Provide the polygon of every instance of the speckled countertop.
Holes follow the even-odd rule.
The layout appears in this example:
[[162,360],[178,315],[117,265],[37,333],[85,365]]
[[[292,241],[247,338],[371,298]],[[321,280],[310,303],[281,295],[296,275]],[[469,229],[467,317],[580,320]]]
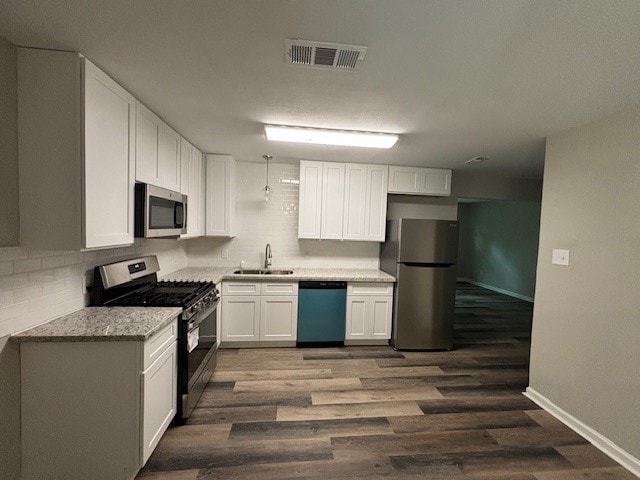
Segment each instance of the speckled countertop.
[[11,338],[18,342],[70,342],[103,341],[143,341],[154,335],[167,325],[182,312],[182,308],[168,307],[89,307],[55,319],[49,322],[15,334]]
[[[355,282],[373,282],[384,283],[395,282],[395,277],[376,269],[346,269],[324,268],[291,268],[294,274],[286,275],[249,275],[233,274],[239,267],[191,267],[179,270],[165,276],[165,280],[188,280],[211,281],[218,283],[224,280],[235,280],[304,281],[325,280]],[[274,267],[275,270],[282,267]]]

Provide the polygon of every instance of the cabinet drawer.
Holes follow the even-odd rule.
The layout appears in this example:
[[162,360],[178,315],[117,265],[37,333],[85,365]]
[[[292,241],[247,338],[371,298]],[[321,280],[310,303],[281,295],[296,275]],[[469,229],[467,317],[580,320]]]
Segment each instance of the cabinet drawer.
[[222,291],[222,295],[261,295],[261,282],[223,282]]
[[298,294],[298,283],[268,282],[262,283],[261,295],[270,295],[274,296],[285,295],[289,295],[289,296]]
[[164,353],[169,345],[177,339],[177,331],[178,323],[175,319],[171,324],[166,327],[157,334],[144,342],[143,350],[144,358],[144,371],[158,358]]
[[347,293],[349,296],[354,295],[367,295],[369,296],[374,295],[378,296],[383,295],[393,295],[393,283],[349,283],[348,286]]

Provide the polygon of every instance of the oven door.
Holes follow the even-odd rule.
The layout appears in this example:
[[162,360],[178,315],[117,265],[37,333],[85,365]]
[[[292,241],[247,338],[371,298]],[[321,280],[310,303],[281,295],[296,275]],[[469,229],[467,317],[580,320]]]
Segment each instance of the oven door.
[[187,208],[187,197],[180,193],[147,184],[137,183],[135,187],[135,236],[148,238],[161,237],[176,237],[187,232],[186,224]]
[[200,397],[214,370],[216,362],[217,338],[216,339],[217,307],[220,300],[216,299],[202,311],[188,321],[182,321],[182,338],[180,342],[181,355],[180,376],[181,392],[179,392],[179,403],[181,403],[182,421],[189,417]]

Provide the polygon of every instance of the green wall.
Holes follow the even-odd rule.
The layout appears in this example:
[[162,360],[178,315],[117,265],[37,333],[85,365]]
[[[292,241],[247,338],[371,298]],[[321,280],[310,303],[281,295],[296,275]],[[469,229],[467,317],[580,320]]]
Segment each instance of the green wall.
[[458,276],[470,279],[489,286],[526,297],[534,297],[540,222],[541,205],[537,202],[495,201],[459,203],[458,218],[460,229],[460,238],[458,264]]

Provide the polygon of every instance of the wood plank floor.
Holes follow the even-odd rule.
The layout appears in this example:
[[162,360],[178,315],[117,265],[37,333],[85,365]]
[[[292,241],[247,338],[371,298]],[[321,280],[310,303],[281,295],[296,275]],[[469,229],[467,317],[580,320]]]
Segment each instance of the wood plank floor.
[[636,477],[521,395],[527,385],[532,305],[468,284],[459,284],[456,307],[455,348],[449,352],[397,352],[388,347],[236,349],[219,351],[217,369],[187,425],[169,429],[138,478],[147,480],[280,479],[485,479],[523,480],[632,479]]

